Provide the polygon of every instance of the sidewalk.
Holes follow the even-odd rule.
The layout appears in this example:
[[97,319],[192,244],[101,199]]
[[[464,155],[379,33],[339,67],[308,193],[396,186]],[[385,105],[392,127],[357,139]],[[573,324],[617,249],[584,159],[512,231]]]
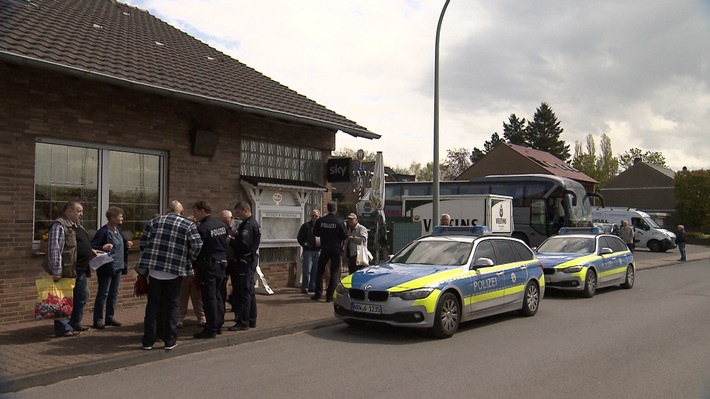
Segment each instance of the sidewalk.
[[[124,324],[120,327],[108,327],[104,330],[89,330],[78,337],[56,338],[53,334],[52,320],[31,321],[0,327],[0,393],[19,391],[34,386],[45,385],[80,376],[109,372],[116,369],[207,350],[225,347],[337,324],[338,320],[333,315],[332,303],[315,302],[295,288],[280,289],[273,295],[257,295],[258,311],[258,324],[256,328],[240,332],[225,331],[215,339],[205,340],[195,340],[191,335],[201,330],[190,311],[185,327],[178,330],[178,347],[169,352],[162,349],[160,341],[152,351],[141,351],[144,306],[117,309],[117,319]],[[677,265],[678,251],[674,250],[664,253],[651,253],[646,250],[636,250],[635,255],[637,270]],[[688,262],[710,258],[710,247],[688,245]],[[91,313],[84,316],[84,325],[91,325]],[[225,327],[232,326],[232,313],[228,313]]]

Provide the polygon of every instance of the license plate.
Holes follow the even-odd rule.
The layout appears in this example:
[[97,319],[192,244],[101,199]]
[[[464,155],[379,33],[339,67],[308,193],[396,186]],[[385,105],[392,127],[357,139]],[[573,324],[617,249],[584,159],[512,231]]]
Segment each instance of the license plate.
[[356,303],[352,303],[351,306],[351,310],[354,312],[358,312],[374,314],[381,314],[382,310],[381,305],[364,304]]

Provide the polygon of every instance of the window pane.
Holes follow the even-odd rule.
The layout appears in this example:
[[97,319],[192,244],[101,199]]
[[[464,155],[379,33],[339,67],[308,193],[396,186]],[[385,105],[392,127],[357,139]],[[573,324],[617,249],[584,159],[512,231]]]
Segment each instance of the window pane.
[[241,148],[241,171],[243,175],[314,182],[323,185],[323,168],[321,152],[317,150],[263,142],[258,142],[251,140],[243,140]]

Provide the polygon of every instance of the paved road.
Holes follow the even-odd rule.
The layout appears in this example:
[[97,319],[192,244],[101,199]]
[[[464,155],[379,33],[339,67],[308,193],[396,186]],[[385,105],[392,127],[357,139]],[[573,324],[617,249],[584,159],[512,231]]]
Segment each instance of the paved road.
[[510,314],[467,323],[451,340],[435,340],[415,332],[385,328],[353,329],[342,325],[168,359],[94,376],[83,377],[45,387],[33,388],[0,398],[47,398],[75,398],[80,391],[82,397],[166,397],[339,398],[495,397],[570,398],[710,398],[710,346],[707,342],[710,319],[710,261],[702,260],[638,271],[635,289],[603,288],[593,299],[581,299],[571,295],[551,293],[545,299],[537,316],[524,319]]

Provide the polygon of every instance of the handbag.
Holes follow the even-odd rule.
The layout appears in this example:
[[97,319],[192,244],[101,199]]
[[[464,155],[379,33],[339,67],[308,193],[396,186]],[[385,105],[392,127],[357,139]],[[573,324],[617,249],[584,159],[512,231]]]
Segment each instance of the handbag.
[[144,276],[139,274],[138,276],[137,274],[136,280],[134,284],[134,296],[137,297],[142,297],[142,296],[147,294],[148,288],[148,280],[147,276]]
[[356,264],[358,266],[369,266],[370,262],[373,257],[365,245],[357,245]]
[[35,320],[64,318],[70,316],[73,306],[73,291],[75,284],[75,279],[71,278],[63,278],[56,282],[54,281],[53,277],[44,277],[36,280],[36,286],[38,294],[38,299],[35,306],[34,315]]

